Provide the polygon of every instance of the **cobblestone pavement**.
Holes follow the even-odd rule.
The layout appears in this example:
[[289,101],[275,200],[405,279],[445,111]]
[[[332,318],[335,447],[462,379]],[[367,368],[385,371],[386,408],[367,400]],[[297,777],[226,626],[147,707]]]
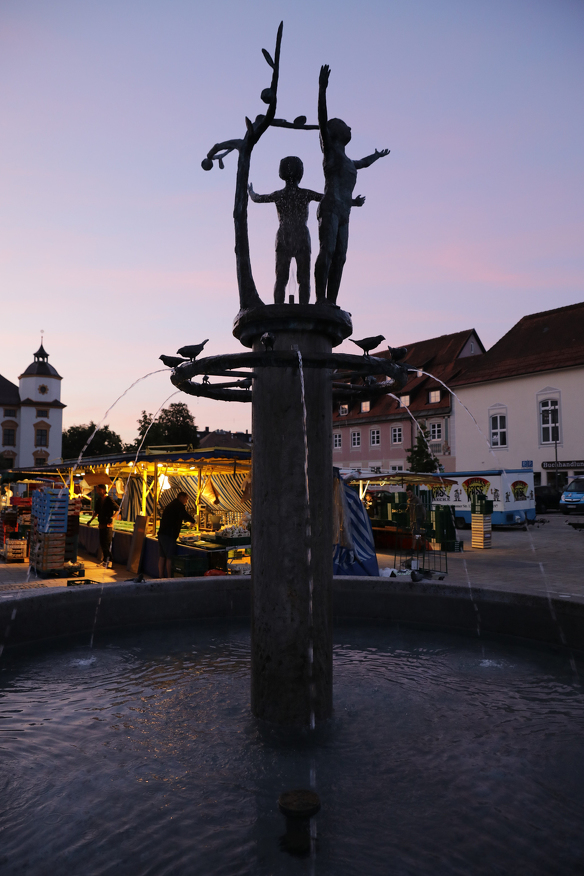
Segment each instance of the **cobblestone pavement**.
[[[458,538],[464,542],[464,551],[460,553],[448,553],[448,573],[444,580],[453,585],[480,587],[528,593],[548,593],[567,597],[576,596],[584,597],[584,530],[574,529],[569,523],[584,524],[584,515],[570,515],[566,517],[558,512],[550,512],[537,518],[535,525],[522,529],[494,529],[492,535],[492,548],[483,550],[471,548],[471,530],[458,531]],[[393,556],[388,552],[377,554],[380,567],[393,566]]]
[[[39,578],[33,571],[29,572],[28,563],[5,563],[0,560],[0,594],[7,593],[17,590],[62,587],[67,586],[67,578]],[[132,577],[124,565],[116,564],[110,569],[106,569],[96,563],[95,558],[82,551],[79,556],[79,561],[85,564],[85,577],[98,583],[114,583],[127,580]]]
[[[552,512],[541,517],[525,531],[518,529],[493,529],[492,548],[485,550],[471,548],[471,530],[458,531],[458,538],[464,542],[463,553],[448,553],[448,572],[444,580],[452,585],[479,587],[529,593],[548,593],[567,597],[578,596],[584,599],[584,529],[574,529],[569,523],[584,524],[584,515],[566,516]],[[28,564],[16,563],[6,564],[0,560],[0,594],[18,590],[66,586],[66,579],[36,579],[33,572],[28,581],[29,569]],[[84,553],[81,557],[85,563],[85,577],[100,583],[111,583],[128,580],[131,576],[125,566],[117,564],[109,570],[97,565],[94,558]],[[385,552],[377,554],[380,568],[393,566],[393,554]]]

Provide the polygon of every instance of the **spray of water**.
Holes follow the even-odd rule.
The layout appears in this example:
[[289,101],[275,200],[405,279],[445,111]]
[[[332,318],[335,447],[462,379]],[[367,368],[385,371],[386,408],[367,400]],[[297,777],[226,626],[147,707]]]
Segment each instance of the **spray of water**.
[[467,560],[463,559],[463,564],[471,601],[474,610],[476,615],[477,627],[477,634],[479,638],[481,635],[481,619],[479,610],[478,606],[475,601],[473,591],[466,561]]
[[[140,382],[155,374],[170,370],[165,368],[155,370],[144,375],[133,382],[107,409],[84,445],[73,467],[70,471],[68,478],[66,482],[59,492],[59,497],[69,493],[73,477],[81,463],[82,459],[88,448],[110,412],[127,393]],[[44,531],[50,531],[50,522],[55,509],[50,509],[49,517]],[[27,583],[31,580],[32,565],[29,563],[26,579]],[[38,580],[38,574],[35,566],[35,576]]]
[[[437,376],[419,369],[412,368],[408,371],[415,373],[424,375],[435,380],[443,386],[455,399],[463,408],[472,420],[480,434],[485,441],[489,452],[495,461],[497,470],[500,466],[500,461],[497,457],[492,448],[491,443],[488,437],[481,428],[476,418],[456,393],[445,383]],[[507,490],[510,486],[510,479],[507,471],[503,469],[503,476],[507,481]]]
[[[424,429],[420,425],[418,421],[411,411],[409,406],[403,404],[403,401],[397,396],[392,393],[386,393],[397,401],[402,406],[403,406],[419,431],[431,457],[433,454],[430,445],[426,437]],[[435,473],[435,475],[441,480],[443,489],[445,487],[445,483],[438,466]],[[453,524],[455,527],[455,517],[454,512],[451,506],[448,506],[451,514]]]
[[[154,415],[144,434],[136,452],[135,457],[128,475],[128,480],[133,473],[137,464],[137,461],[149,431],[156,421],[158,416],[164,407],[173,397],[182,391],[177,390],[164,400]],[[127,495],[129,501],[129,492],[127,491],[122,504],[121,512],[123,513],[128,504],[123,505]]]
[[563,646],[568,650],[571,668],[576,678],[580,680],[574,655],[571,649],[569,649],[565,632],[553,605],[551,593],[548,584],[548,577],[543,562],[537,560],[537,553],[535,543],[531,531],[528,530],[531,550],[538,565],[543,582],[549,609],[551,617],[557,628],[560,640]]
[[304,378],[302,354],[299,350],[297,352],[299,367],[303,421],[304,453],[304,466],[306,501],[306,529],[309,599],[309,636],[308,655],[309,677],[309,694],[311,702],[310,711],[310,728],[315,729],[315,720],[314,697],[315,693],[314,682],[314,649],[313,645],[314,639],[313,599],[314,587],[311,557],[311,541],[312,543],[310,508],[309,469],[308,443],[307,436],[307,421]]

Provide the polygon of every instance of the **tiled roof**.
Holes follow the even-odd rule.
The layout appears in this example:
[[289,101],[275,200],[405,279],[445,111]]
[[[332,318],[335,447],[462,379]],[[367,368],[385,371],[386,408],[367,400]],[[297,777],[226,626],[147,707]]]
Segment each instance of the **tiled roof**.
[[20,405],[20,399],[19,390],[17,386],[13,384],[1,375],[0,376],[0,405],[11,406]]
[[455,385],[467,385],[535,373],[584,365],[584,302],[577,304],[525,316],[483,356],[464,360],[465,369],[452,379]]
[[[408,365],[428,372],[449,385],[470,360],[483,358],[480,354],[458,358],[470,339],[477,339],[480,353],[484,353],[484,348],[474,329],[463,331],[404,345],[408,350],[406,361]],[[405,387],[395,394],[399,396],[410,395],[410,409],[416,417],[442,415],[449,412],[451,407],[451,399],[449,394],[435,378],[413,373]],[[409,415],[391,396],[385,395],[372,402],[370,412],[360,413],[360,402],[353,402],[350,406],[348,415],[340,416],[336,405],[333,414],[333,420],[336,426],[348,421],[353,423],[384,419],[407,419]],[[441,400],[437,403],[429,403],[428,396],[429,390],[441,389]],[[389,351],[372,353],[378,358],[389,358]]]
[[250,449],[250,444],[238,438],[230,432],[214,431],[205,434],[199,441],[199,449],[210,448],[227,448]]

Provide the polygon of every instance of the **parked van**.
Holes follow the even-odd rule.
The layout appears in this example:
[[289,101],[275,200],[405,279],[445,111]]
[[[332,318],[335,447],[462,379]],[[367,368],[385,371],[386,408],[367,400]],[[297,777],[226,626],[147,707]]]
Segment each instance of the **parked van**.
[[[455,485],[432,486],[432,503],[453,506],[456,524],[460,529],[471,525],[471,504],[474,498],[481,495],[493,502],[492,525],[522,525],[528,520],[534,520],[536,516],[534,486],[532,469],[518,469],[516,470],[497,470],[444,473],[444,477],[450,481],[455,481]],[[579,482],[584,490],[584,477]],[[584,504],[584,495],[580,500]]]
[[565,489],[561,497],[559,507],[563,514],[568,514],[571,510],[584,512],[584,477],[576,477]]

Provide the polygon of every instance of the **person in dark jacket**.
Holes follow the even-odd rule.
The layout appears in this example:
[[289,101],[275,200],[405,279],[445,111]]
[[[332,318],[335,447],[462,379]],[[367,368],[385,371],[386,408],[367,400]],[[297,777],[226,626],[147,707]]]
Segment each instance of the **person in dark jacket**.
[[107,568],[111,567],[112,560],[111,545],[113,534],[113,519],[119,510],[119,506],[111,497],[107,495],[107,487],[103,484],[96,486],[97,498],[94,511],[89,523],[90,524],[97,515],[98,522],[100,547],[102,551],[102,565]]
[[179,492],[176,498],[169,503],[164,510],[162,515],[158,533],[159,553],[159,577],[172,577],[172,559],[176,552],[176,544],[184,521],[196,522],[186,509],[189,495],[185,492]]

